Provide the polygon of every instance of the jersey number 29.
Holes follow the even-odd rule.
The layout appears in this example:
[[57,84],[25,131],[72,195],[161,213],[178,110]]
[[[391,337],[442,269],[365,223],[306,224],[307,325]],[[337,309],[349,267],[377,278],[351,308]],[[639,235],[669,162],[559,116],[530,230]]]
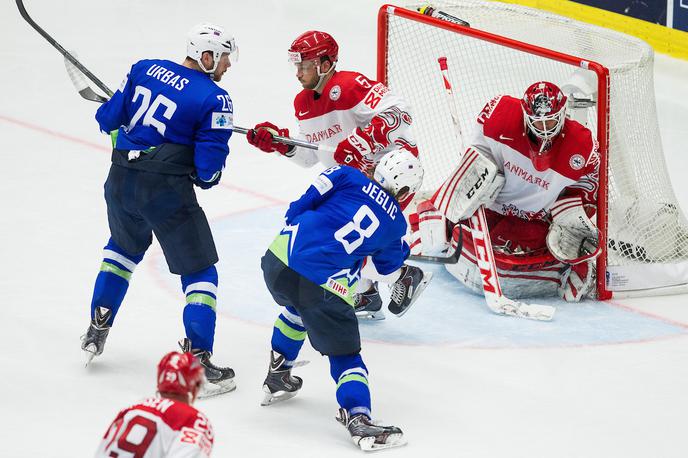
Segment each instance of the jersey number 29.
[[[347,254],[351,254],[364,243],[365,238],[371,237],[378,227],[380,223],[372,210],[366,205],[362,205],[353,217],[353,220],[342,227],[334,233],[334,238],[342,244]],[[345,238],[353,232],[359,235],[351,241]],[[361,226],[365,218],[369,219],[370,223],[364,228]]]
[[167,126],[161,121],[154,118],[156,110],[161,106],[165,107],[165,111],[162,114],[163,118],[170,120],[177,108],[177,104],[160,93],[151,104],[152,91],[144,86],[137,85],[132,100],[134,104],[138,98],[142,98],[141,104],[131,119],[128,129],[132,129],[143,116],[142,125],[154,127],[163,137]]

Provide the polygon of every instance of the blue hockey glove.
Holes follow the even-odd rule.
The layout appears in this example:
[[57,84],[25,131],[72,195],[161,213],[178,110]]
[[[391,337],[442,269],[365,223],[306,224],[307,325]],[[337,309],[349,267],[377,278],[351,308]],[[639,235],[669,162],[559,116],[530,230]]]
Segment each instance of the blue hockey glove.
[[198,177],[196,173],[191,174],[190,177],[194,184],[202,189],[208,189],[218,184],[220,180],[222,175],[222,171],[218,171],[207,181],[202,179]]

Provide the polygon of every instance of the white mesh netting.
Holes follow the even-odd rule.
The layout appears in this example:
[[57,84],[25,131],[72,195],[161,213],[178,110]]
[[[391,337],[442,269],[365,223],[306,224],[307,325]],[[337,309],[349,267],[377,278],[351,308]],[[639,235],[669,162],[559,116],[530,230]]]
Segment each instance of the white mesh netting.
[[[686,221],[676,201],[667,173],[657,121],[653,83],[653,51],[645,42],[630,36],[527,7],[475,0],[452,0],[432,3],[434,7],[469,22],[471,27],[600,63],[610,71],[610,128],[608,190],[609,213],[608,217],[609,265],[661,263],[668,264],[685,261],[688,256],[688,233]],[[448,103],[437,64],[438,57],[447,56],[462,129],[468,129],[485,103],[497,94],[509,94],[519,97],[530,84],[539,80],[549,80],[563,87],[575,77],[597,85],[597,77],[593,72],[532,54],[393,15],[388,15],[386,75],[389,87],[405,97],[413,108],[414,132],[427,170],[422,192],[432,192],[438,187],[458,162],[459,148],[456,144]],[[570,110],[596,134],[596,107]],[[415,10],[424,4],[408,4],[405,8]]]

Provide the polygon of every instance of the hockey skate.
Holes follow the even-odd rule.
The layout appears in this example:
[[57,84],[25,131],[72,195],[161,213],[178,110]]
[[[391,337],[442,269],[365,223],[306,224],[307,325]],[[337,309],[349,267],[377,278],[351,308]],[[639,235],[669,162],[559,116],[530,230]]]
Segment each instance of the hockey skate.
[[112,313],[111,310],[103,307],[96,307],[95,311],[95,315],[92,319],[86,334],[82,336],[82,342],[81,347],[86,353],[86,359],[85,366],[88,366],[95,356],[99,356],[103,353],[104,347],[110,328],[108,324]]
[[266,406],[287,400],[295,396],[302,386],[302,380],[300,377],[291,375],[291,369],[297,365],[286,367],[284,356],[271,350],[270,357],[270,364],[268,374],[264,382],[263,389],[265,393],[261,406]]
[[374,283],[369,290],[363,293],[354,294],[354,310],[356,315],[359,320],[384,320],[385,316],[382,307],[382,301],[376,283]]
[[205,375],[208,383],[203,384],[198,396],[199,399],[208,398],[236,390],[235,375],[233,369],[226,367],[219,367],[210,362],[211,352],[206,350],[192,349],[192,344],[189,338],[185,338],[178,342],[183,352],[190,352],[199,359],[199,361],[205,370]]
[[388,306],[389,311],[399,317],[406,313],[420,295],[432,278],[432,272],[425,272],[417,267],[408,265],[403,268],[400,278],[394,283],[391,293],[391,300]]
[[364,451],[373,451],[406,445],[406,441],[400,428],[393,426],[384,426],[378,425],[373,422],[364,414],[358,414],[351,416],[347,410],[340,408],[336,419],[348,429],[354,443]]

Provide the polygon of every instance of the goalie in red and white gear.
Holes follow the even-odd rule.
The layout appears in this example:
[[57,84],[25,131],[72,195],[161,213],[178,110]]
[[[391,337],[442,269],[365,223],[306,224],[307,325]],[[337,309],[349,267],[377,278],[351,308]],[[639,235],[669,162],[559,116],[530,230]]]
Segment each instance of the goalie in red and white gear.
[[[417,158],[418,150],[411,134],[412,119],[409,108],[403,99],[389,90],[383,83],[370,79],[358,72],[336,70],[339,46],[330,34],[320,31],[308,31],[295,38],[288,51],[289,61],[295,66],[296,76],[303,88],[294,98],[294,112],[299,128],[296,137],[309,142],[334,147],[334,153],[291,146],[275,141],[274,135],[290,137],[289,129],[279,127],[270,122],[259,123],[247,133],[247,139],[250,144],[267,153],[277,152],[283,157],[304,167],[311,167],[318,163],[330,167],[340,164],[356,168],[366,173],[372,173],[375,166],[387,153],[400,149],[408,150]],[[382,318],[381,313],[363,313],[366,307],[375,312],[381,309],[381,300],[376,288],[369,289],[370,281],[363,279],[359,283],[360,294],[355,297],[359,316]],[[411,202],[414,196],[410,195],[399,203],[403,210]]]
[[577,122],[566,118],[566,97],[556,85],[548,82],[537,82],[529,87],[521,100],[507,95],[499,96],[490,101],[478,115],[475,127],[466,140],[468,147],[456,169],[429,201],[421,202],[411,218],[412,227],[416,229],[411,247],[413,254],[436,255],[453,251],[462,238],[461,256],[457,264],[447,264],[448,271],[473,291],[482,292],[482,279],[476,264],[475,252],[467,220],[480,206],[484,205],[502,289],[507,297],[547,296],[557,294],[568,301],[577,301],[593,291],[595,282],[594,260],[600,252],[599,232],[593,221],[598,187],[599,158],[596,143],[589,130]]
[[149,398],[120,412],[107,430],[95,455],[97,457],[127,457],[132,456],[144,458],[193,458],[210,457],[215,437],[210,422],[204,415],[192,406],[201,387],[205,380],[205,370],[196,357],[189,353],[170,352],[164,356],[158,364],[157,377],[157,387],[159,396]]

